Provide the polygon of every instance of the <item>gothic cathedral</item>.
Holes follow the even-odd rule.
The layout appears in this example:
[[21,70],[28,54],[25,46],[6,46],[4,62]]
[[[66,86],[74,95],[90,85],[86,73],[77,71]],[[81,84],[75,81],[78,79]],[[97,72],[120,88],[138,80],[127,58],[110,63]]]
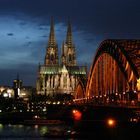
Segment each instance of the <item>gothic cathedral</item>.
[[87,74],[87,70],[86,66],[78,66],[76,62],[76,55],[75,46],[73,42],[72,35],[72,30],[71,25],[72,24],[68,23],[66,39],[63,43],[62,46],[61,50],[61,54],[60,63],[59,60],[58,51],[58,47],[55,36],[54,26],[53,19],[51,21],[50,33],[48,43],[46,50],[44,65],[40,65],[38,71],[37,83],[36,84],[37,94],[47,95],[52,96],[58,94],[64,94],[64,93],[73,95],[74,96],[75,96],[75,92],[77,85],[78,84],[80,80],[86,80]]

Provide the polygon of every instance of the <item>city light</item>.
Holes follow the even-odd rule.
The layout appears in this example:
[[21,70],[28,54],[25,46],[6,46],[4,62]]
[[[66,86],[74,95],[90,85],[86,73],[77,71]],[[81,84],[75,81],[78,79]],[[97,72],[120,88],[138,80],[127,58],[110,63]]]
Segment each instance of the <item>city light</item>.
[[2,87],[0,88],[0,92],[2,92],[6,89],[3,87]]
[[140,91],[140,77],[137,81],[137,90]]
[[10,93],[11,95],[12,91],[11,89],[7,89],[7,93]]
[[12,89],[7,89],[7,93],[9,94],[9,98],[13,97],[12,96]]
[[82,114],[79,110],[74,109],[73,111],[72,109],[73,116],[75,121],[76,120],[81,120]]
[[5,96],[5,98],[9,96],[8,93],[4,93],[3,96],[4,98]]
[[110,127],[112,127],[116,126],[116,120],[115,120],[111,118],[110,117],[107,121],[107,125]]

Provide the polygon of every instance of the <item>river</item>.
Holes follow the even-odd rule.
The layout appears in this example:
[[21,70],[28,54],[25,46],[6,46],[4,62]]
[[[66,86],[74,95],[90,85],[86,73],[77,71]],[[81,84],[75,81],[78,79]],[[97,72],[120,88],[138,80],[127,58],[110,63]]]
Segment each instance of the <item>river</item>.
[[53,133],[58,132],[62,132],[66,131],[65,132],[69,131],[71,127],[66,125],[51,125],[53,124],[45,125],[19,125],[21,124],[16,125],[6,124],[7,125],[0,124],[0,140],[42,140],[51,139],[43,136],[45,135],[45,134],[49,132],[53,132]]

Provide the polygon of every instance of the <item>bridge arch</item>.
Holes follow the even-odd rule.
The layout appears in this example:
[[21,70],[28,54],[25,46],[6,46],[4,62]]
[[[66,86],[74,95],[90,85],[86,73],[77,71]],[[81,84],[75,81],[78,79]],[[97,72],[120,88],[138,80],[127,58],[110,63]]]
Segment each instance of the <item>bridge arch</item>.
[[75,93],[75,99],[85,98],[86,86],[84,83],[86,83],[81,79],[79,79],[78,82]]
[[91,65],[86,88],[86,92],[85,97],[90,97],[97,96],[102,98],[103,96],[105,97],[109,95],[112,95],[112,97],[116,96],[120,96],[121,99],[123,97],[118,94],[122,95],[128,92],[133,91],[135,92],[139,90],[140,76],[140,40],[117,40],[107,39],[109,40],[104,40],[100,45],[96,52],[92,65]]

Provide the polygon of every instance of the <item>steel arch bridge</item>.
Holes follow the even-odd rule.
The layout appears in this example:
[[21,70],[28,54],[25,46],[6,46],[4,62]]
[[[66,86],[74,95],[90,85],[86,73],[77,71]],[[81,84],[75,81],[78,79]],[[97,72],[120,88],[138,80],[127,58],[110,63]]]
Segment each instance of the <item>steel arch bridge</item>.
[[92,65],[91,65],[87,83],[85,91],[85,97],[88,98],[98,98],[98,101],[105,102],[124,101],[128,101],[137,100],[138,98],[138,93],[140,90],[140,40],[117,40],[110,39],[102,41],[99,47],[96,52]]

